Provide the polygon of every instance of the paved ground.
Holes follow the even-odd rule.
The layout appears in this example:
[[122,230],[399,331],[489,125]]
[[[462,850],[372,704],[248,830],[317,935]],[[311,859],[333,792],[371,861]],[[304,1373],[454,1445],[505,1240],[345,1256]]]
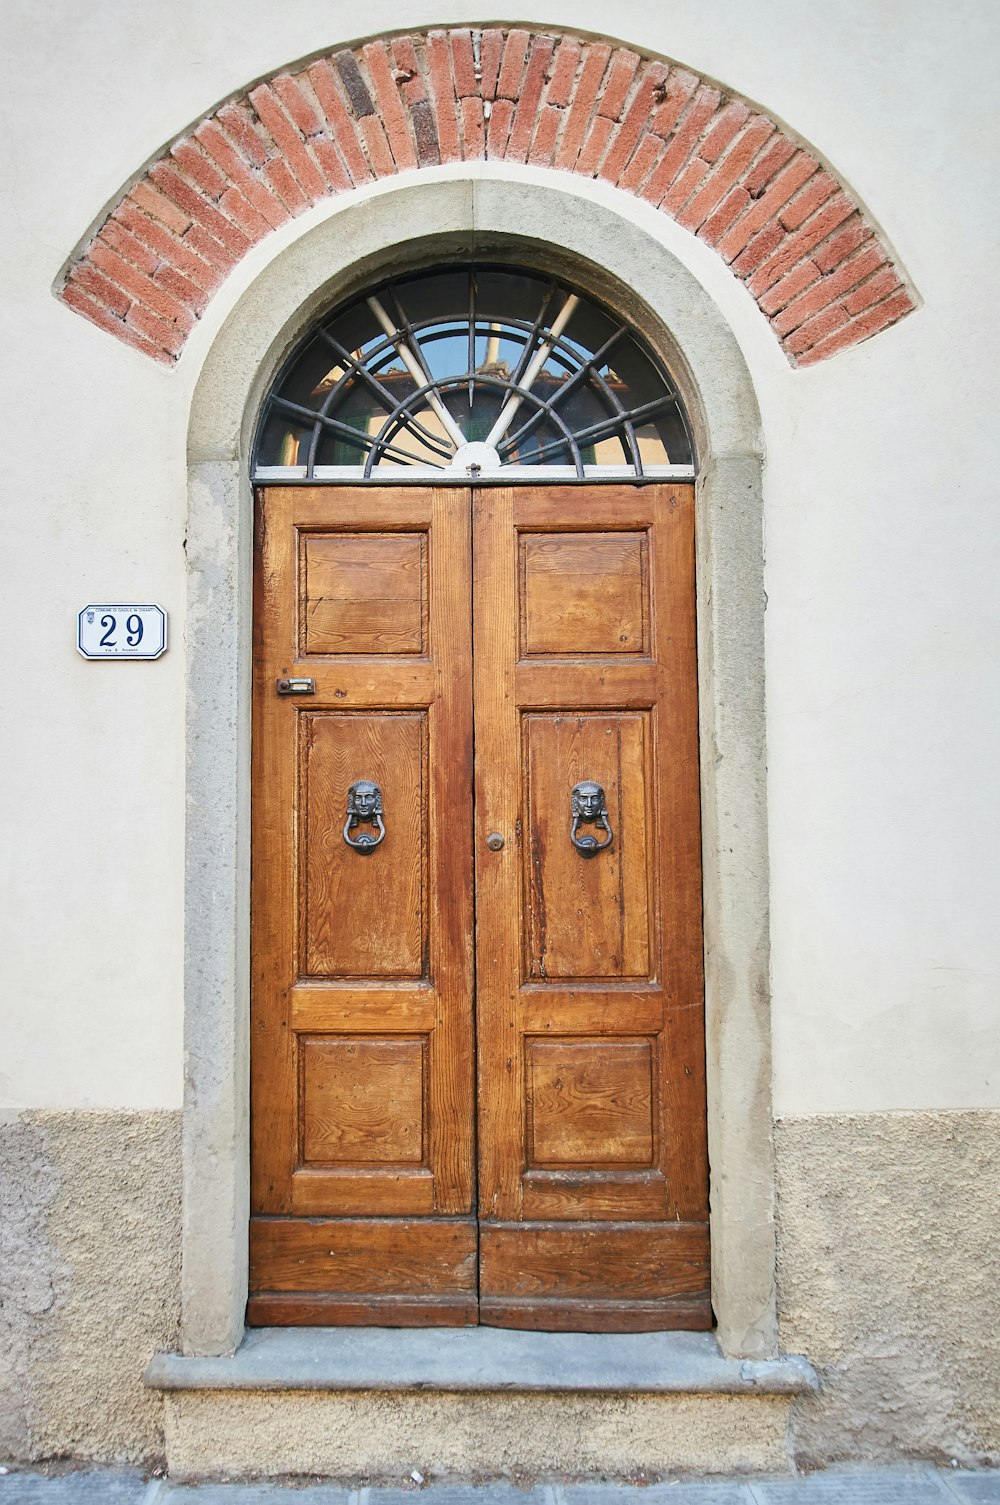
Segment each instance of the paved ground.
[[498,1483],[479,1486],[435,1484],[402,1488],[383,1487],[353,1490],[330,1484],[177,1484],[128,1472],[7,1472],[0,1475],[0,1505],[283,1505],[438,1505],[1000,1505],[1000,1472],[940,1470],[928,1465],[909,1465],[892,1468],[835,1470],[794,1478],[680,1480],[642,1487],[607,1484],[539,1485],[529,1490]]

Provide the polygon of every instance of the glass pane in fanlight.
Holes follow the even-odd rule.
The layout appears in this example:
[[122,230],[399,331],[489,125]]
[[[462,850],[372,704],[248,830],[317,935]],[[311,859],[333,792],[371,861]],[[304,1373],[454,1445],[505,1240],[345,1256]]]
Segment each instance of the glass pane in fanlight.
[[387,447],[376,455],[373,468],[385,469],[410,464],[443,466],[448,464],[454,449],[454,443],[446,430],[439,414],[421,398],[414,406],[376,431]]
[[690,438],[679,410],[673,405],[644,424],[636,424],[636,435],[640,442],[640,453],[644,467],[664,464],[681,465],[691,465],[692,457]]
[[503,462],[521,465],[544,464],[568,465],[574,463],[571,440],[567,435],[568,425],[558,420],[552,412],[525,400],[519,408],[498,448]]
[[[286,364],[269,402],[258,434],[255,463],[262,466],[326,466],[365,466],[383,471],[409,465],[447,468],[456,448],[455,426],[467,442],[492,440],[506,465],[631,465],[635,458],[627,423],[632,422],[642,467],[692,462],[690,438],[679,406],[655,361],[613,315],[582,294],[560,337],[552,341],[551,330],[572,291],[548,276],[500,266],[464,266],[414,274],[383,285],[330,315]],[[524,384],[533,354],[542,344],[551,345],[539,370]],[[379,301],[395,333],[390,338],[369,306],[368,297]],[[496,425],[502,410],[507,418],[498,439]],[[306,413],[316,412],[315,439]],[[470,348],[470,311],[476,319]]]
[[641,463],[644,470],[657,466],[672,463],[670,452],[659,431],[652,423],[642,425],[636,425],[634,430]]
[[[330,403],[327,415],[337,423],[337,428],[325,425],[321,428],[316,459],[317,465],[359,465],[366,460],[369,447],[366,437],[379,430],[386,419],[387,409],[379,404],[373,393],[366,387],[355,381],[341,390],[337,401]],[[346,430],[356,432],[358,437],[355,441]]]
[[[655,403],[662,403],[665,393],[663,376],[633,338],[628,337],[616,345],[609,358],[609,365],[605,370],[606,378],[615,391],[624,408],[633,413]],[[656,412],[637,417],[636,422],[645,434],[649,425],[658,437],[667,458],[650,459],[649,464],[689,464],[693,461],[690,440],[676,401],[672,399]]]
[[[634,463],[631,449],[623,435],[617,433],[612,436],[597,440],[592,443],[588,454],[584,455],[584,463],[602,466],[615,466],[630,465]],[[640,446],[640,454],[644,467],[647,462]],[[649,464],[664,463],[661,461],[650,460]]]
[[501,385],[493,385],[489,379],[481,378],[474,382],[471,405],[470,405],[467,381],[455,382],[441,393],[442,400],[468,442],[485,441],[493,427],[507,394]]
[[330,333],[346,350],[359,357],[385,340],[384,332],[363,298],[335,314],[333,318],[324,321],[324,326]]
[[329,344],[317,335],[310,340],[281,379],[279,391],[283,398],[304,408],[318,410],[323,404],[331,388],[345,373],[345,367]]
[[620,322],[588,300],[581,299],[566,325],[564,332],[567,341],[583,354],[584,359],[598,350],[615,334],[622,328]]
[[312,430],[307,430],[276,411],[272,411],[263,424],[258,438],[256,460],[257,466],[297,466],[305,464]]
[[501,319],[489,322],[477,321],[476,350],[476,370],[507,381],[519,367],[529,332],[512,328]]
[[533,429],[530,434],[518,441],[513,449],[506,450],[502,455],[503,463],[521,465],[573,465],[574,459],[571,444],[563,432],[550,423],[543,423]]
[[609,429],[617,425],[619,416],[612,398],[598,388],[596,382],[578,382],[566,398],[556,403],[556,410],[574,433],[582,434],[597,428]]
[[468,370],[468,322],[458,325],[454,319],[441,321],[421,331],[418,342],[425,364],[434,380],[443,381],[465,374]]
[[356,422],[345,421],[346,427],[356,429],[358,438],[354,441],[344,432],[325,429],[320,433],[315,464],[321,466],[353,466],[362,465],[366,462],[369,446],[367,440],[368,424],[364,418],[359,417]]
[[398,309],[414,327],[429,322],[460,321],[467,325],[469,310],[469,268],[455,268],[439,272],[423,273],[396,281],[381,299],[390,317],[395,321]]
[[[478,266],[476,270],[476,320],[533,324],[540,315],[551,287],[551,280],[541,275],[500,267]],[[550,305],[549,315],[562,304],[558,291]]]

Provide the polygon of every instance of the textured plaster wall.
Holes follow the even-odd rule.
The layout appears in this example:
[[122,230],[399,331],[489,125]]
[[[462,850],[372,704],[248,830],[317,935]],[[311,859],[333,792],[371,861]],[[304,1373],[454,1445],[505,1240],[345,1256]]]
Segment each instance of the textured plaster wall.
[[179,1316],[180,1126],[178,1113],[36,1113],[0,1127],[0,1457],[33,1460],[66,1455],[116,1461],[142,1461],[162,1455],[162,1399],[142,1386],[141,1373],[153,1349],[174,1343]]
[[256,1392],[233,1395],[191,1392],[167,1396],[167,1452],[170,1475],[321,1473],[351,1476],[406,1476],[414,1466],[426,1474],[458,1474],[466,1477],[548,1473],[632,1475],[637,1472],[779,1470],[787,1465],[784,1442],[788,1400],[744,1397],[511,1395],[295,1393],[287,1396]]
[[901,1453],[923,1458],[1000,1462],[1000,1282],[998,1278],[996,1192],[1000,1184],[1000,1112],[784,1118],[775,1126],[778,1180],[778,1302],[783,1346],[807,1353],[820,1372],[822,1392],[794,1402],[788,1446],[801,1464],[815,1464],[838,1458],[890,1457]]

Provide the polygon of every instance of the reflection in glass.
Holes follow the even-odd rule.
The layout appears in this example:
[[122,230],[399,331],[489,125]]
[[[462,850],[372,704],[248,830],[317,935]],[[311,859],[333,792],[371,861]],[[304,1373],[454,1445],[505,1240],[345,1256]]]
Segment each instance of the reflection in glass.
[[581,477],[588,467],[617,467],[639,476],[654,468],[693,463],[687,422],[667,373],[637,335],[606,309],[560,280],[538,273],[482,264],[412,274],[389,281],[327,315],[290,357],[266,402],[255,448],[255,467],[295,467],[307,477],[324,467],[355,467],[367,475],[416,466],[444,470],[522,466],[570,467]]

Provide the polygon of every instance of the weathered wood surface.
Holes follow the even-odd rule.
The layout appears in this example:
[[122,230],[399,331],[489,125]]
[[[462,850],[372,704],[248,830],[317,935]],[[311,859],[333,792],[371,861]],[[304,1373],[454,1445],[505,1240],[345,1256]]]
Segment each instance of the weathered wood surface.
[[[254,669],[252,1322],[475,1322],[515,1326],[616,1330],[710,1326],[692,486],[500,489],[274,488],[258,499]],[[381,787],[386,838],[370,855],[351,851],[342,838],[347,787],[361,777]],[[572,787],[587,779],[602,786],[614,842],[597,856],[582,856],[570,841]],[[277,698],[276,678],[310,676],[315,695]],[[473,1109],[473,941],[475,935],[478,1109]]]

